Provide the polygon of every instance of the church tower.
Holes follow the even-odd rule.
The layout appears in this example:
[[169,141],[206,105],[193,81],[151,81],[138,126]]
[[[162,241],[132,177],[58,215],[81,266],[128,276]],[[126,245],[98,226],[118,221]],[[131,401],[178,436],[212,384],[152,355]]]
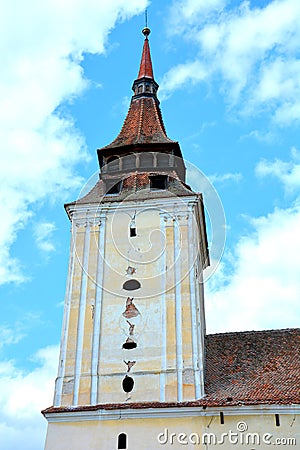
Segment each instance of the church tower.
[[[43,412],[49,423],[45,450],[70,449],[127,449],[157,448],[135,443],[130,431],[139,426],[142,435],[141,410],[147,428],[153,406],[158,404],[161,412],[166,407],[196,401],[204,396],[204,348],[205,322],[202,274],[209,261],[202,195],[194,192],[185,182],[185,166],[179,144],[167,136],[157,96],[158,85],[154,78],[149,43],[150,29],[143,28],[145,38],[138,75],[132,86],[133,94],[127,115],[121,130],[112,143],[98,150],[100,172],[98,181],[91,191],[75,202],[67,204],[65,208],[72,225],[69,268],[65,302],[58,375],[56,380],[53,406]],[[128,411],[129,427],[121,419]]]

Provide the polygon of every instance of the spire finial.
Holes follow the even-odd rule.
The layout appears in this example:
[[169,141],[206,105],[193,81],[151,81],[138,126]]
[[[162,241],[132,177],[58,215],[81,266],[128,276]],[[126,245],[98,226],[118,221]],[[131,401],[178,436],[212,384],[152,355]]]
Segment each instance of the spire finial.
[[147,40],[148,38],[148,37],[151,31],[148,27],[148,19],[147,8],[145,11],[145,26],[142,31],[142,32],[145,36]]

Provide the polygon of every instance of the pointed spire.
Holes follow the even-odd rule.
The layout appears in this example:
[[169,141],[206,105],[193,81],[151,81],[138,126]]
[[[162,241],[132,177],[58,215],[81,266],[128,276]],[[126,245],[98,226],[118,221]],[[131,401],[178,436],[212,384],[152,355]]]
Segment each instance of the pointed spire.
[[148,27],[145,27],[142,31],[142,32],[145,36],[145,38],[142,55],[139,72],[138,77],[138,79],[145,77],[149,78],[154,79],[153,72],[151,57],[149,44],[148,37],[151,31]]
[[132,88],[134,92],[134,98],[145,96],[150,96],[154,97],[159,104],[156,94],[159,86],[154,79],[151,57],[149,44],[148,37],[150,33],[150,29],[146,26],[142,31],[145,37],[142,54],[138,77],[134,82]]
[[[158,85],[154,79],[149,43],[148,38],[151,30],[146,26],[142,31],[145,37],[138,77],[132,84],[133,94],[127,115],[120,132],[114,141],[102,149],[106,152],[110,149],[114,149],[124,147],[135,146],[135,151],[137,151],[137,145],[139,151],[149,150],[153,144],[157,145],[178,147],[177,153],[181,155],[178,143],[173,141],[167,136],[157,96]],[[161,147],[160,151],[163,151]]]

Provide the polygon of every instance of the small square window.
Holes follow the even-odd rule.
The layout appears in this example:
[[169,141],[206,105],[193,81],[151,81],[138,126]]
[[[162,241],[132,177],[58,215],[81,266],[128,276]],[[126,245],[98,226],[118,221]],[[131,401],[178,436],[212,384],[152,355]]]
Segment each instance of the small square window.
[[149,177],[150,181],[150,189],[157,190],[163,190],[167,189],[167,179],[168,179],[167,175],[157,175],[155,176],[151,176]]
[[121,192],[122,186],[122,181],[110,180],[106,183],[106,186],[107,190],[106,195],[111,195],[118,194]]

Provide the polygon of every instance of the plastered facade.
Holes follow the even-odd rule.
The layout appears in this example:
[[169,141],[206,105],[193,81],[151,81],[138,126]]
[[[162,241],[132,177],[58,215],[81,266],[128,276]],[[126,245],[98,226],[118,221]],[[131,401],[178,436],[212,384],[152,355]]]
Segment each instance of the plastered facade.
[[[300,437],[299,432],[299,413],[291,407],[288,413],[279,414],[279,409],[260,410],[255,408],[246,414],[241,411],[239,415],[233,412],[229,413],[224,409],[223,424],[221,424],[220,411],[202,411],[195,408],[186,409],[182,408],[162,413],[158,411],[137,412],[133,414],[134,418],[127,418],[131,415],[124,411],[110,411],[112,418],[108,418],[100,412],[88,415],[82,414],[81,421],[74,421],[66,414],[64,418],[60,417],[60,422],[53,422],[49,424],[47,439],[47,449],[52,450],[113,450],[118,449],[118,436],[122,433],[126,433],[126,448],[143,450],[166,449],[202,448],[208,450],[220,448],[225,450],[234,449],[268,450],[272,448],[279,448],[294,449],[299,448]],[[276,425],[276,413],[278,413],[279,425]]]
[[[115,203],[108,206],[78,205],[69,213],[72,220],[72,239],[59,370],[56,382],[54,406],[85,405],[108,403],[157,401],[182,401],[200,398],[203,394],[203,340],[205,329],[203,306],[202,267],[200,237],[205,224],[199,206],[199,197],[150,200],[141,204],[134,202]],[[125,392],[121,385],[125,377],[133,378],[134,386],[131,392]],[[141,286],[134,290],[127,290],[122,287],[129,280],[137,281]],[[124,349],[123,345],[128,341],[136,343],[136,348]],[[130,228],[135,228],[135,236],[130,236]]]

